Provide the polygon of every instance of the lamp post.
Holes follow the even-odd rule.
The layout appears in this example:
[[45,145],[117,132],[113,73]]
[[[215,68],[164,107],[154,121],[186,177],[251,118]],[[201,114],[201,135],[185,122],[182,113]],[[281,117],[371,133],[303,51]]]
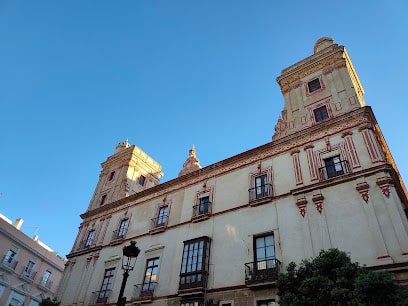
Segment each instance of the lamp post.
[[122,283],[118,299],[116,305],[119,306],[124,306],[126,302],[126,297],[123,297],[124,290],[126,285],[127,279],[129,275],[129,271],[132,271],[136,262],[136,259],[140,252],[140,249],[136,246],[136,242],[131,240],[130,245],[126,246],[123,249],[122,264],[122,269],[124,270]]

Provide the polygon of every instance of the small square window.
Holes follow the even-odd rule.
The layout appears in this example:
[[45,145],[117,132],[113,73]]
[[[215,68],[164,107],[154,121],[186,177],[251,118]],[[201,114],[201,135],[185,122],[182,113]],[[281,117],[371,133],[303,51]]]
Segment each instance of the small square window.
[[316,122],[320,122],[325,120],[329,118],[328,113],[326,106],[322,106],[313,110],[315,119]]
[[141,175],[139,178],[139,182],[138,180],[139,185],[144,186],[146,178],[144,177],[146,176]]
[[309,93],[311,93],[315,91],[320,89],[321,88],[321,84],[319,78],[317,78],[309,82],[308,83],[308,87]]

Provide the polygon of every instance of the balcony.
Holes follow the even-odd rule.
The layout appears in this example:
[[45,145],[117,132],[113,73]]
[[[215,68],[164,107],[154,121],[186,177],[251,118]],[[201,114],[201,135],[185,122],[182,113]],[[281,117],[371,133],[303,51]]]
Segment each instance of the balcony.
[[154,292],[158,284],[157,282],[151,282],[149,283],[134,285],[135,289],[134,290],[134,299],[142,303],[152,302],[154,296]]
[[121,244],[123,241],[126,235],[127,231],[127,229],[123,230],[117,230],[113,231],[111,240],[110,244],[112,245]]
[[191,295],[204,294],[205,290],[207,286],[208,272],[204,271],[198,271],[200,272],[196,272],[184,273],[180,275],[179,288],[178,295],[180,296]]
[[107,302],[112,290],[108,289],[110,290],[104,290],[92,292],[92,295],[90,300],[89,305],[99,305],[97,304],[105,305]]
[[197,205],[193,206],[193,210],[192,221],[195,222],[199,222],[208,219],[212,214],[212,203],[210,202],[204,202]]
[[13,257],[10,257],[6,255],[4,255],[1,263],[4,268],[11,270],[15,270],[16,267],[18,263]]
[[51,290],[53,283],[53,282],[48,279],[43,277],[41,281],[38,285],[39,288],[43,290]]
[[92,242],[88,240],[85,240],[80,242],[78,247],[77,248],[78,252],[80,250],[88,249],[91,248],[95,246]]
[[346,174],[351,172],[350,165],[349,167],[349,163],[346,159],[342,161],[333,163],[329,165],[327,165],[318,169],[319,171],[320,181],[328,180],[329,179]]
[[27,280],[31,282],[34,281],[35,277],[37,273],[36,271],[29,270],[26,268],[24,268],[22,274],[20,276],[21,279]]
[[273,195],[273,191],[272,186],[271,184],[266,184],[251,188],[248,190],[249,194],[249,202],[251,206],[255,206],[270,201]]
[[165,231],[167,227],[168,221],[168,215],[164,215],[166,216],[160,216],[156,218],[151,219],[150,229],[149,232],[150,234],[154,234]]
[[281,270],[281,262],[276,259],[268,259],[259,261],[247,263],[245,265],[245,284],[249,287],[259,287],[267,285],[275,285]]

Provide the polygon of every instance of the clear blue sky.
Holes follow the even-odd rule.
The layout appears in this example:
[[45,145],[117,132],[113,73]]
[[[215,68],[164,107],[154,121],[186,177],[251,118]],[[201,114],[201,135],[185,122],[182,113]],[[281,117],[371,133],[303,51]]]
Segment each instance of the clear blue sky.
[[21,217],[25,220],[22,230],[32,237],[36,232],[40,239],[64,257],[71,249],[81,220],[79,215],[86,210],[98,179],[101,163],[113,153],[117,143],[128,139],[162,164],[164,173],[163,182],[176,177],[193,143],[203,167],[270,141],[284,101],[275,79],[283,69],[312,54],[316,40],[324,36],[332,37],[338,44],[346,46],[366,93],[365,100],[373,109],[401,173],[408,184],[407,138],[408,126],[407,86],[408,56],[408,2],[404,0],[388,1],[241,1],[237,0],[181,1],[34,1],[0,0],[0,193],[0,212],[12,220]]

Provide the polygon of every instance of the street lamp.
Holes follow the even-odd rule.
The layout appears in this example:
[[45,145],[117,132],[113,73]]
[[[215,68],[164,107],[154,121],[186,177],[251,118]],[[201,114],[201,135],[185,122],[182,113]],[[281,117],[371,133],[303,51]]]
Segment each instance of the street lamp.
[[140,249],[136,246],[136,242],[131,240],[130,245],[126,246],[123,249],[122,264],[122,269],[124,270],[122,283],[119,295],[116,306],[124,306],[126,302],[126,297],[123,297],[124,290],[126,285],[127,279],[129,275],[129,271],[132,271],[136,262],[136,259],[139,253],[140,253]]

